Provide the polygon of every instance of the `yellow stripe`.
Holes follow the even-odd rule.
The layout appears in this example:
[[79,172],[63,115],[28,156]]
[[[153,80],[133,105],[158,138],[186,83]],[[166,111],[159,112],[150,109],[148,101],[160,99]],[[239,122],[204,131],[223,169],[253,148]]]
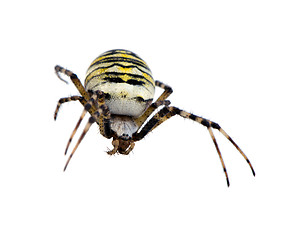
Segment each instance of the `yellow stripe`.
[[[113,50],[104,53],[93,61],[89,68],[87,72],[85,84],[88,84],[88,82],[93,80],[98,84],[102,79],[103,75],[109,73],[108,77],[117,77],[113,74],[112,76],[109,72],[122,73],[119,76],[122,80],[126,82],[130,79],[135,79],[136,81],[143,82],[147,88],[148,85],[154,87],[155,83],[152,77],[152,73],[147,69],[148,67],[146,63],[141,59],[131,54],[131,52],[123,50]],[[100,61],[105,60],[105,61],[109,58],[116,58],[114,57],[125,58],[125,61],[117,61],[105,62],[97,63]],[[135,76],[123,75],[124,74],[136,74],[144,78],[140,78]],[[126,58],[127,59],[137,61],[139,63],[132,62],[127,62]],[[113,51],[117,51],[110,54],[108,54]],[[142,64],[142,66],[138,64],[138,63]],[[128,67],[133,66],[135,67]]]
[[[126,68],[118,66],[114,71],[114,68],[109,68],[98,69],[91,72],[91,74],[87,75],[86,79],[86,83],[90,80],[95,79],[100,80],[102,79],[98,79],[109,72],[112,72],[111,69],[113,69],[113,72],[121,73],[122,74],[124,73],[129,74],[136,74],[145,78],[145,79],[127,75],[122,75],[118,76],[124,81],[126,81],[130,79],[135,79],[135,80],[144,82],[146,84],[150,84],[154,86],[155,84],[153,78],[149,75],[140,71],[136,68]],[[100,65],[97,67],[101,67]],[[110,73],[108,74],[111,75]]]

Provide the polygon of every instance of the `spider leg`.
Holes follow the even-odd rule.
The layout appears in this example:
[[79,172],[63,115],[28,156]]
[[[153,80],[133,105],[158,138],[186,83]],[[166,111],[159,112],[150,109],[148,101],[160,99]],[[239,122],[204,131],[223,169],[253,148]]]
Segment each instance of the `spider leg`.
[[95,93],[85,105],[84,103],[84,109],[74,129],[68,141],[65,151],[65,156],[67,153],[67,151],[72,140],[84,117],[87,112],[92,108],[93,104],[97,99],[97,95]]
[[86,125],[80,137],[77,142],[68,159],[64,167],[64,171],[65,171],[73,155],[81,142],[86,134],[93,123],[97,121],[99,116],[99,112],[97,110],[96,114],[90,117],[87,124]]
[[131,142],[129,148],[126,150],[121,152],[122,154],[127,155],[132,151],[135,146],[135,143],[133,142]]
[[216,148],[219,156],[226,176],[227,184],[229,187],[229,180],[225,165],[220,151],[214,135],[211,128],[213,128],[219,130],[234,146],[241,154],[245,159],[249,165],[254,176],[255,176],[255,173],[253,168],[249,160],[242,150],[239,147],[225,131],[216,123],[206,119],[193,114],[187,112],[175,107],[165,107],[162,109],[151,118],[140,131],[140,132],[134,134],[133,136],[133,140],[136,141],[140,140],[150,132],[157,127],[162,123],[171,117],[177,115],[181,116],[181,117],[190,119],[199,123],[208,128],[210,134]]
[[[60,76],[59,72],[61,72],[61,69],[57,68],[60,66],[56,65],[58,66],[55,66],[55,72],[57,76],[59,79],[67,84],[69,84],[68,81],[67,81]],[[61,66],[60,68],[62,68]]]
[[118,150],[119,145],[119,141],[120,140],[116,139],[112,141],[112,145],[115,147],[111,150],[107,151],[107,154],[111,155],[115,154]]
[[[83,112],[84,114],[93,106],[91,105],[98,101],[98,108],[96,112],[92,114],[87,123],[80,137],[77,142],[68,159],[65,165],[64,170],[65,171],[73,155],[81,142],[91,126],[94,122],[97,122],[102,123],[102,127],[99,123],[101,133],[106,137],[110,138],[112,136],[112,132],[110,126],[110,118],[111,116],[108,108],[106,104],[105,103],[104,93],[102,91],[98,91],[93,94],[93,95],[89,102],[86,104]],[[78,128],[79,124],[82,120],[83,116],[83,113],[81,117],[77,124],[76,129]],[[76,131],[75,129],[72,135],[74,135]],[[69,140],[69,144],[71,142],[72,138]]]
[[[61,79],[60,73],[64,74],[69,77],[78,90],[81,95],[84,99],[83,106],[90,98],[90,96],[88,92],[87,92],[82,84],[76,74],[73,73],[73,72],[58,65],[56,65],[55,68],[55,72],[59,79],[66,82],[67,83],[62,77]],[[90,114],[93,114],[96,110],[95,106],[91,106],[93,107],[89,110]]]
[[54,120],[58,119],[57,118],[57,115],[59,111],[62,104],[70,101],[74,101],[79,100],[82,105],[85,105],[86,103],[85,99],[83,97],[79,96],[70,96],[72,97],[60,98],[57,104],[56,109],[54,113]]
[[158,101],[167,99],[172,93],[173,91],[173,89],[169,86],[159,81],[155,81],[155,85],[163,89],[164,89],[164,91],[157,100]]
[[155,84],[156,86],[164,89],[164,91],[155,102],[150,105],[146,110],[143,115],[136,119],[135,120],[135,121],[139,127],[143,124],[146,120],[158,107],[163,105],[167,106],[170,104],[170,100],[165,100],[171,95],[173,91],[171,87],[159,81],[155,81]]
[[219,156],[222,166],[223,170],[225,174],[227,185],[229,188],[230,184],[229,179],[225,164],[221,153],[219,148],[215,137],[211,128],[212,127],[208,127],[209,132],[211,137],[213,141]]
[[219,126],[219,128],[215,127],[217,129],[228,139],[241,154],[245,159],[249,165],[254,176],[255,176],[255,172],[251,163],[248,158],[245,154],[240,148],[228,134]]
[[75,74],[69,70],[66,69],[58,65],[55,66],[55,71],[59,79],[66,82],[66,83],[68,82],[63,79],[62,79],[59,73],[62,73],[68,76],[74,84],[82,96],[87,102],[90,98],[90,97],[88,93],[83,86],[76,74]]
[[110,138],[112,137],[113,133],[113,132],[110,125],[111,115],[108,107],[105,103],[105,93],[99,90],[94,93],[97,94],[97,98],[98,110],[100,111],[99,126],[100,133],[105,137],[109,139]]

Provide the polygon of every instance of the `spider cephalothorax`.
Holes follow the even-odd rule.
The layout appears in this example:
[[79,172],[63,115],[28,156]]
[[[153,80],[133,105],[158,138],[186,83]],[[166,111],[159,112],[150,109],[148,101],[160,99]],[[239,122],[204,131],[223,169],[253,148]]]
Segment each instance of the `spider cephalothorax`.
[[[69,76],[82,96],[74,96],[60,99],[56,108],[54,117],[56,118],[61,104],[70,101],[80,101],[84,108],[79,120],[69,139],[65,152],[66,153],[74,135],[86,113],[89,112],[91,116],[67,161],[64,170],[65,170],[75,151],[92,124],[97,122],[101,134],[108,139],[112,138],[113,149],[107,152],[110,155],[117,153],[128,155],[133,149],[136,141],[143,139],[146,135],[172,116],[178,115],[184,118],[190,119],[201,124],[207,128],[213,141],[219,156],[225,173],[228,186],[229,186],[229,179],[224,162],[213,132],[212,128],[219,130],[236,148],[246,160],[252,171],[253,175],[255,175],[254,171],[250,162],[244,153],[225,131],[216,123],[187,112],[176,107],[170,106],[170,101],[166,100],[172,92],[172,88],[159,81],[154,81],[150,70],[146,62],[132,52],[120,49],[116,49],[104,53],[94,60],[91,64],[87,72],[85,82],[85,86],[83,86],[77,76],[72,72],[57,65],[55,68],[57,75],[61,80],[65,81],[60,77],[59,72]],[[164,90],[157,100],[153,101],[155,87],[159,87]]]

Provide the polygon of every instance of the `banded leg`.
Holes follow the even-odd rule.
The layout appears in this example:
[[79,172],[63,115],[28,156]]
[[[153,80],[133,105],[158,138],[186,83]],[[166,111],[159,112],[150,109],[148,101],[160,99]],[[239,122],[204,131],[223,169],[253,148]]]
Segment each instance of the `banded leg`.
[[148,123],[142,128],[140,132],[133,135],[133,141],[137,141],[141,139],[150,132],[157,127],[162,123],[171,117],[177,115],[181,116],[181,117],[190,119],[199,123],[208,128],[211,137],[213,141],[219,156],[226,177],[227,185],[229,186],[230,185],[228,176],[226,168],[219,148],[217,142],[213,133],[212,128],[219,130],[235,147],[241,154],[245,159],[249,165],[251,169],[254,176],[255,176],[255,173],[253,168],[249,160],[242,150],[239,147],[225,131],[216,123],[206,119],[187,112],[179,109],[175,107],[165,107],[162,109],[150,119]]
[[[106,104],[105,103],[104,97],[104,93],[100,91],[96,91],[98,92],[95,92],[90,100],[85,106],[83,113],[87,111],[96,101],[98,102],[98,106],[97,111],[93,114],[91,116],[75,146],[70,155],[65,165],[64,170],[65,171],[73,155],[81,142],[91,126],[94,122],[100,122],[102,118],[103,119],[102,121],[103,125],[99,127],[101,128],[104,134],[110,134],[104,136],[109,138],[112,133],[111,129],[110,128],[110,118],[111,116],[108,108]],[[73,135],[74,135],[84,115],[83,114],[78,122],[77,127],[73,130],[75,131]],[[71,142],[72,138],[70,141]]]
[[173,91],[171,87],[159,81],[155,81],[155,84],[156,86],[164,89],[164,91],[157,100],[148,107],[142,116],[141,116],[135,120],[136,124],[140,127],[146,120],[159,106],[163,105],[167,106],[170,104],[170,100],[165,100],[171,95]]
[[57,118],[57,115],[62,104],[68,102],[72,101],[76,101],[79,100],[82,105],[85,105],[86,104],[86,100],[83,97],[79,96],[70,96],[72,97],[60,98],[57,104],[56,109],[54,115],[54,120],[58,119]]
[[164,89],[164,91],[157,100],[158,101],[164,100],[166,99],[172,94],[173,90],[171,87],[159,81],[155,81],[155,85],[163,89]]
[[113,133],[113,132],[110,125],[111,115],[108,107],[105,103],[105,95],[102,91],[98,90],[95,94],[97,94],[98,98],[97,97],[98,109],[100,111],[99,126],[100,133],[105,137],[109,139],[110,138],[112,137]]
[[[89,94],[85,89],[79,79],[76,74],[75,74],[71,71],[64,68],[58,65],[56,65],[55,68],[55,72],[58,78],[63,81],[67,83],[68,83],[67,81],[62,78],[61,79],[60,73],[62,73],[69,77],[78,90],[79,92],[85,100],[83,105],[90,99],[90,95]],[[96,110],[95,106],[92,106],[92,107],[89,111],[91,115],[96,111]]]
[[66,69],[58,65],[56,65],[55,68],[56,75],[57,75],[59,79],[67,83],[68,83],[67,81],[62,78],[61,77],[59,73],[62,73],[68,76],[74,84],[82,96],[87,102],[90,98],[90,97],[88,93],[83,86],[76,74],[75,74],[69,70]]
[[83,119],[85,115],[92,107],[94,103],[97,99],[97,95],[95,94],[94,94],[87,103],[84,104],[84,108],[82,113],[72,133],[68,141],[65,151],[65,156],[67,153],[67,151],[71,142],[72,142],[72,140]]

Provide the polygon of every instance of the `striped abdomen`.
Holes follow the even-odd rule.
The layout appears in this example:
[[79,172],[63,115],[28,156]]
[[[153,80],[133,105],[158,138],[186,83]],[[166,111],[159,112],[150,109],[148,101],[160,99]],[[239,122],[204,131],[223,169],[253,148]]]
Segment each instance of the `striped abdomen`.
[[105,52],[93,61],[87,72],[85,82],[85,87],[87,91],[92,90],[92,91],[101,90],[106,94],[106,103],[112,114],[131,116],[135,117],[139,117],[151,103],[153,99],[155,88],[155,84],[150,70],[146,63],[139,57],[130,51],[117,49]]

